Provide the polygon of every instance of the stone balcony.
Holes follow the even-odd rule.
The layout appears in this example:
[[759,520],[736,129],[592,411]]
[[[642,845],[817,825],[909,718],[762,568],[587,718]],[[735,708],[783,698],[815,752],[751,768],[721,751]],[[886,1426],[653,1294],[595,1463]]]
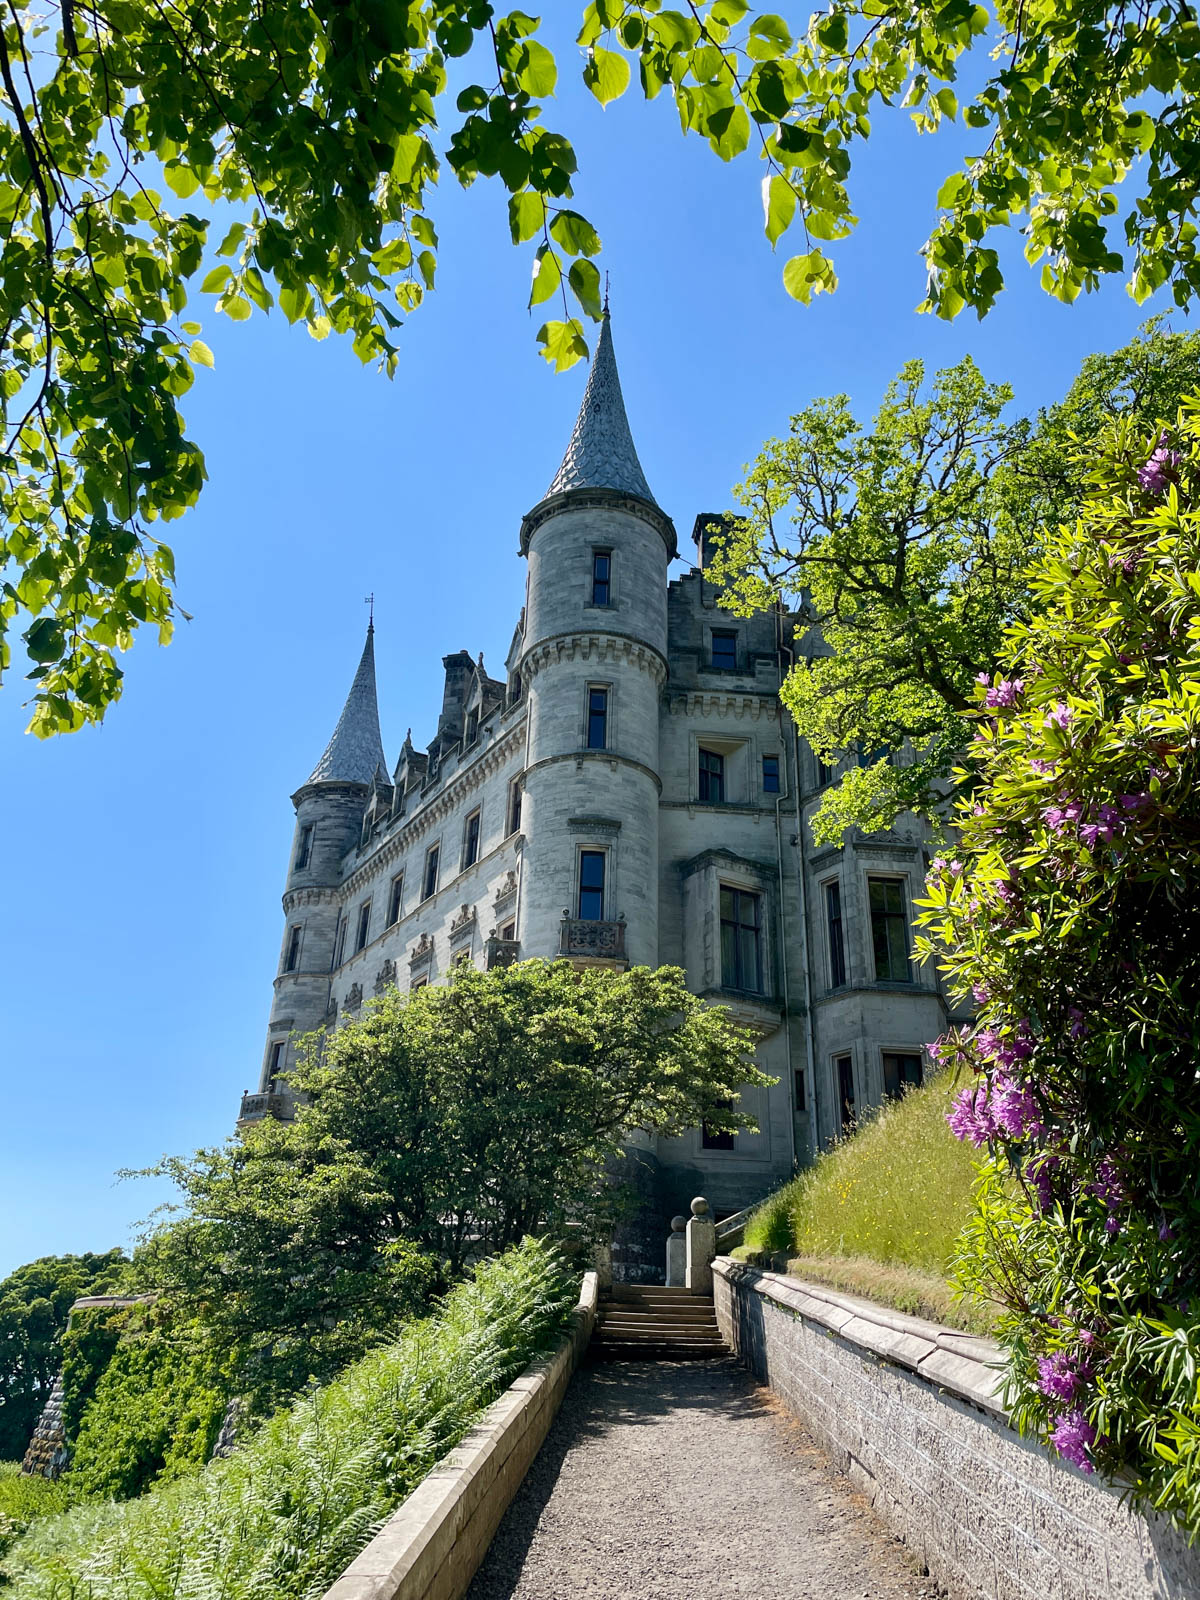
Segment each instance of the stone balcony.
[[492,936],[485,943],[485,970],[490,970],[494,968],[511,966],[520,959],[520,942],[516,940],[507,940]]
[[279,1091],[256,1093],[243,1093],[238,1120],[239,1126],[268,1117],[274,1117],[280,1120],[291,1120],[291,1097]]
[[560,931],[560,956],[566,957],[579,965],[601,965],[625,969],[628,965],[625,946],[626,925],[624,918],[615,921],[575,919],[564,916]]

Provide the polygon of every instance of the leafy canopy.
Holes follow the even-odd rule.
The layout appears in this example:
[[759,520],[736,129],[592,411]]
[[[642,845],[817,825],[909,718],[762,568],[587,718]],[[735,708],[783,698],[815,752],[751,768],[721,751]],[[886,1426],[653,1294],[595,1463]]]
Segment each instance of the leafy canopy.
[[38,1417],[48,1397],[62,1362],[62,1341],[72,1303],[84,1295],[114,1291],[129,1263],[120,1249],[106,1253],[47,1257],[20,1267],[0,1283],[0,1460],[15,1460],[23,1457]]
[[[560,371],[587,353],[582,318],[600,314],[597,230],[572,204],[576,159],[568,137],[544,124],[559,69],[532,16],[474,0],[186,0],[173,4],[64,0],[46,12],[0,10],[0,536],[0,671],[9,664],[8,632],[19,617],[36,687],[32,731],[45,736],[100,719],[122,689],[117,657],[147,623],[169,640],[175,616],[173,555],[160,530],[197,501],[205,475],[202,451],[187,435],[179,403],[212,355],[189,308],[198,295],[237,322],[275,306],[317,338],[345,333],[361,359],[395,371],[398,327],[434,285],[438,244],[430,201],[444,161],[462,184],[497,177],[508,193],[511,239],[534,249],[530,306],[562,307],[537,334],[544,355]],[[1067,300],[1127,267],[1138,299],[1170,280],[1182,305],[1198,284],[1192,204],[1197,182],[1197,25],[1186,12],[1063,4],[892,4],[839,0],[801,28],[735,0],[665,10],[659,0],[593,0],[582,12],[583,82],[606,105],[637,83],[646,99],[668,91],[682,123],[727,161],[751,148],[763,159],[764,229],[773,247],[790,228],[804,242],[783,268],[784,289],[802,302],[837,285],[828,245],[851,232],[850,155],[878,112],[898,104],[927,132],[961,116],[954,85],[961,56],[987,42],[996,63],[961,115],[979,148],[939,191],[941,217],[927,245],[927,308],[951,317],[967,304],[983,315],[1003,285],[991,231],[1024,217],[1028,252],[1049,290]],[[1109,236],[1117,186],[1142,162],[1125,225],[1129,264]],[[449,64],[470,54],[470,78],[449,105]]]
[[891,385],[869,431],[858,426],[845,395],[817,401],[794,417],[786,438],[768,440],[735,492],[741,515],[731,519],[708,575],[725,589],[721,603],[744,615],[780,600],[798,610],[801,646],[781,692],[800,732],[829,765],[849,755],[850,764],[824,798],[813,823],[818,841],[840,843],[848,825],[871,831],[888,827],[906,807],[935,816],[975,721],[976,675],[997,661],[1006,627],[1028,608],[1027,567],[1062,521],[1074,518],[1087,492],[1085,461],[1078,445],[1123,415],[1146,427],[1175,412],[1184,396],[1200,386],[1200,335],[1168,333],[1156,319],[1122,350],[1088,357],[1066,397],[1031,420],[1005,420],[1012,390],[987,383],[969,358],[926,381],[923,363],[911,361]]
[[568,963],[532,961],[484,973],[465,966],[450,983],[402,998],[393,991],[323,1043],[316,1035],[290,1081],[305,1098],[292,1124],[264,1120],[221,1148],[160,1167],[180,1185],[188,1211],[153,1234],[138,1256],[138,1269],[179,1311],[209,1325],[220,1342],[239,1347],[252,1386],[293,1388],[310,1374],[325,1375],[396,1327],[427,1296],[441,1269],[456,1277],[469,1259],[509,1248],[528,1234],[573,1227],[591,1235],[609,1227],[623,1205],[619,1168],[622,1142],[632,1128],[676,1134],[703,1121],[729,1130],[752,1120],[731,1107],[741,1087],[769,1082],[755,1067],[747,1032],[687,991],[680,969],[576,972]]
[[955,991],[974,990],[979,1022],[939,1043],[938,1053],[967,1074],[950,1126],[993,1156],[960,1267],[965,1287],[1002,1304],[1009,1396],[1024,1427],[1045,1434],[1067,1458],[1129,1479],[1137,1496],[1200,1530],[1200,1423],[1194,1374],[1200,1354],[1200,1203],[1195,1178],[1200,1146],[1200,850],[1200,402],[1193,401],[1170,434],[1141,436],[1126,420],[1093,457],[1091,492],[1078,521],[1055,534],[1030,576],[1031,614],[1011,629],[1000,657],[1002,677],[988,684],[994,714],[978,726],[970,754],[981,782],[957,815],[962,852],[933,866],[918,952],[938,955]]

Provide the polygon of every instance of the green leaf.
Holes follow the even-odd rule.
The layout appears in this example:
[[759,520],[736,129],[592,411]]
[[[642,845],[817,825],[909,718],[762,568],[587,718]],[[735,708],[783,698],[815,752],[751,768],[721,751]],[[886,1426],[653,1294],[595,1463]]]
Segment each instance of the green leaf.
[[557,81],[557,68],[555,59],[550,50],[536,40],[529,40],[525,47],[527,54],[526,64],[517,75],[519,84],[532,98],[539,99],[552,95]]
[[849,39],[848,22],[844,13],[838,12],[822,21],[817,27],[817,35],[822,47],[834,55],[841,55],[845,53]]
[[792,46],[792,36],[783,18],[774,14],[765,14],[755,18],[751,24],[746,49],[751,58],[757,60],[772,60],[786,53]]
[[808,254],[796,256],[787,262],[783,271],[783,282],[787,293],[807,306],[813,294],[836,290],[837,282],[832,263],[819,251],[814,250]]
[[622,95],[628,87],[630,80],[630,66],[624,55],[595,46],[589,51],[589,59],[583,73],[584,81],[602,105],[607,105]]
[[223,289],[225,285],[233,275],[232,268],[226,265],[221,265],[209,272],[203,280],[201,286],[201,291],[205,293],[216,293]]
[[539,249],[535,258],[532,284],[529,302],[531,306],[544,302],[558,290],[562,277],[561,261],[553,250],[543,245]]
[[555,241],[572,254],[590,256],[597,254],[601,248],[601,241],[593,226],[580,214],[572,210],[560,210],[550,223],[550,232]]
[[555,367],[556,372],[563,372],[588,355],[588,348],[584,339],[582,327],[576,319],[565,322],[551,322],[543,325],[536,337],[544,358]]
[[189,357],[193,363],[209,368],[213,368],[215,364],[213,354],[207,344],[198,338],[193,340],[189,348]]
[[523,190],[510,197],[508,206],[511,238],[514,244],[522,243],[538,234],[544,228],[546,211],[544,199],[533,190]]
[[796,209],[796,194],[788,180],[779,173],[763,178],[762,190],[766,234],[773,247],[790,225]]
[[570,286],[586,313],[594,318],[599,318],[602,314],[602,304],[600,296],[600,280],[598,268],[592,262],[585,260],[577,260],[572,265],[568,274],[568,281]]

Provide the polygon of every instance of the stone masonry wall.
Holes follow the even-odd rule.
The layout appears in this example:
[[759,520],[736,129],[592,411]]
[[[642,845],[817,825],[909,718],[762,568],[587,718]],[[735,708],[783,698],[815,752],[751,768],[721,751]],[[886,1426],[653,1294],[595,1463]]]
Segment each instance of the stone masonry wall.
[[997,1396],[996,1345],[855,1298],[718,1258],[713,1282],[720,1330],[750,1368],[815,1435],[888,1526],[922,1559],[930,1574],[957,1600],[1193,1600],[1200,1595],[1200,1553],[1163,1520],[1131,1514],[1114,1491],[1013,1432]]

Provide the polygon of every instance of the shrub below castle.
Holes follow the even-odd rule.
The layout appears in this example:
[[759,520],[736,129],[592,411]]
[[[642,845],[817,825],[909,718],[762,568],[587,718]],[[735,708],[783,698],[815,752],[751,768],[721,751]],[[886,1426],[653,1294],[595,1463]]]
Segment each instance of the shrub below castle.
[[981,786],[961,810],[958,859],[935,863],[924,920],[953,984],[980,1006],[979,1025],[941,1041],[938,1053],[972,1075],[951,1114],[954,1131],[991,1156],[959,1268],[966,1287],[1005,1306],[999,1333],[1008,1349],[1007,1396],[1017,1420],[1082,1468],[1127,1479],[1135,1496],[1200,1531],[1200,1296],[1200,789],[1200,404],[1192,402],[1174,433],[1146,442],[1123,430],[1097,459],[1090,500],[1076,526],[1062,529],[1030,576],[1038,612],[1011,632],[1001,674],[980,684],[983,720],[970,751]]
[[269,1595],[276,1600],[319,1594],[341,1573],[395,1507],[461,1438],[484,1407],[539,1353],[552,1347],[568,1322],[579,1282],[552,1247],[530,1240],[482,1266],[444,1300],[436,1315],[408,1326],[394,1344],[372,1352],[335,1380],[271,1418],[228,1457],[156,1487],[138,1500],[86,1504],[38,1522],[12,1551],[2,1570],[12,1583],[11,1600],[60,1600],[64,1594],[118,1594],[125,1600],[209,1600],[213,1594]]

